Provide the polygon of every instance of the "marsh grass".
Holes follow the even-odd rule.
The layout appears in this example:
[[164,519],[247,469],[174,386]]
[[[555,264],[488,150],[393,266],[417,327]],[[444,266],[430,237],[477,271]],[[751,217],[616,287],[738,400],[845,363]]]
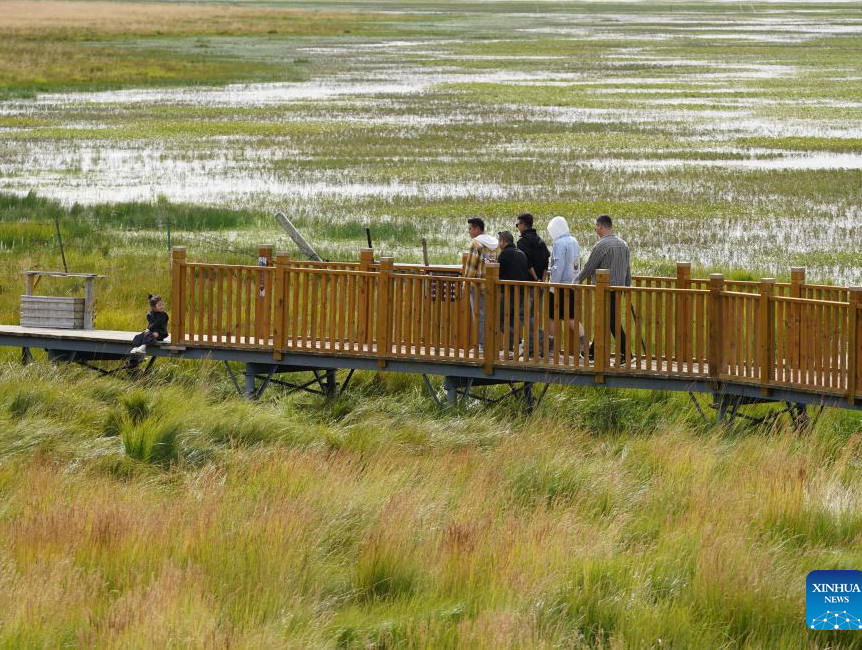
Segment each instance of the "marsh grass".
[[[218,84],[238,81],[263,80],[297,81],[305,76],[301,65],[288,61],[275,63],[248,56],[226,56],[219,51],[212,55],[206,47],[184,52],[171,39],[198,39],[212,36],[270,40],[287,39],[300,35],[322,37],[345,34],[372,35],[381,32],[379,15],[333,11],[313,11],[198,5],[150,5],[145,3],[79,2],[41,1],[38,5],[12,0],[3,3],[4,19],[0,29],[6,55],[0,62],[0,97],[30,96],[36,93],[61,90],[100,90],[130,86],[164,86],[194,84]],[[388,17],[389,23],[398,22],[396,17]]]
[[[387,377],[363,372],[341,403],[273,391],[257,405],[226,396],[227,378],[182,363],[156,371],[151,384],[137,386],[63,367],[3,365],[0,461],[0,638],[4,643],[50,645],[63,641],[121,646],[133,639],[152,648],[180,635],[189,645],[205,645],[214,638],[229,644],[365,646],[370,643],[449,646],[634,645],[763,646],[838,643],[827,634],[799,631],[804,610],[800,586],[812,565],[852,566],[860,560],[860,443],[858,416],[827,412],[817,429],[803,436],[783,426],[751,433],[691,428],[680,396],[663,396],[652,424],[609,433],[604,421],[571,413],[608,407],[605,395],[586,389],[553,389],[538,413],[524,419],[499,411],[431,411],[416,379],[389,386]],[[612,393],[623,409],[643,408],[639,394]],[[143,631],[158,619],[158,633]]]
[[[358,372],[346,393],[331,401],[270,387],[260,403],[243,402],[220,366],[210,362],[159,362],[145,380],[106,377],[44,360],[21,368],[17,349],[0,352],[0,647],[709,647],[859,647],[854,638],[805,629],[803,583],[813,568],[858,568],[862,560],[862,423],[858,414],[827,409],[815,430],[794,431],[789,426],[714,428],[703,425],[683,394],[553,387],[532,416],[511,404],[437,408],[416,376]],[[4,3],[0,97],[28,96],[47,90],[177,86],[270,80],[430,82],[420,94],[391,92],[265,104],[187,99],[128,102],[51,99],[5,102],[0,122],[2,181],[21,195],[0,194],[0,322],[16,323],[23,269],[61,267],[52,220],[58,215],[71,271],[99,272],[97,326],[108,329],[141,330],[148,292],[169,294],[167,227],[192,260],[254,264],[259,243],[291,248],[270,217],[278,203],[328,259],[355,260],[370,224],[377,253],[417,262],[425,236],[434,262],[455,263],[466,242],[464,219],[478,213],[494,228],[512,227],[515,214],[566,215],[588,249],[592,216],[610,211],[632,247],[635,271],[672,275],[675,261],[691,255],[696,276],[719,270],[737,279],[786,278],[791,264],[807,263],[818,280],[859,277],[860,253],[846,244],[858,240],[859,170],[745,170],[691,167],[628,168],[640,160],[728,161],[796,152],[854,153],[853,120],[859,117],[859,38],[832,34],[788,44],[715,38],[663,18],[754,25],[791,16],[796,29],[812,28],[799,4],[771,3],[768,12],[734,5],[425,3],[426,14],[395,0],[320,11],[129,3]],[[205,168],[209,206],[160,198],[155,172],[167,168],[170,184],[195,183],[187,168]],[[152,200],[92,204],[90,194],[109,178],[137,188],[153,182]],[[214,201],[211,192],[236,180],[222,166],[288,189],[282,196],[251,192]],[[854,7],[817,6],[816,29],[858,20]],[[67,183],[85,182],[87,205],[47,198],[69,191]],[[39,291],[80,292],[81,284],[57,282]],[[764,66],[770,78],[746,77],[739,66]],[[326,187],[320,194],[292,196],[317,182]],[[505,82],[510,73],[527,74],[527,84]],[[623,164],[618,169],[589,166],[596,160]]]

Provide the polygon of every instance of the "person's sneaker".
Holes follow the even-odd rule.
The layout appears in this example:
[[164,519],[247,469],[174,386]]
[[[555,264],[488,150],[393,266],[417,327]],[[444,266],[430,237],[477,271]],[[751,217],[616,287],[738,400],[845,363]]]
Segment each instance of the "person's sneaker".
[[136,347],[135,347],[130,350],[130,354],[132,354],[141,355],[146,353],[147,347],[146,345],[141,345]]

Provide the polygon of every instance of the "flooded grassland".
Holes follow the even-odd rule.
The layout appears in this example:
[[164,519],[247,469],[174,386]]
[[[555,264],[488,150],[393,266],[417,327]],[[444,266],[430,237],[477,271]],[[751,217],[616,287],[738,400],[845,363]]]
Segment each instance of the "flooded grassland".
[[[400,259],[418,259],[420,237],[428,237],[434,259],[453,263],[464,243],[463,219],[478,213],[495,229],[512,226],[514,214],[529,208],[543,222],[557,213],[568,216],[586,249],[592,244],[591,218],[609,211],[632,246],[638,271],[667,270],[675,260],[691,260],[698,268],[786,275],[791,265],[805,265],[819,281],[862,282],[862,11],[853,3],[684,4],[521,3],[436,4],[419,13],[406,4],[352,5],[313,29],[260,28],[260,12],[308,8],[299,3],[277,5],[205,32],[165,27],[165,31],[92,27],[89,46],[220,67],[223,84],[195,78],[185,85],[179,72],[169,85],[114,82],[110,89],[84,84],[55,92],[19,92],[10,86],[0,102],[0,191],[22,195],[32,191],[70,205],[156,200],[248,209],[261,215],[259,222],[237,230],[210,232],[217,241],[251,244],[279,237],[269,215],[279,208],[288,213],[332,256],[353,257],[363,238],[344,238],[370,225],[380,248]],[[404,222],[414,240],[387,224]]]

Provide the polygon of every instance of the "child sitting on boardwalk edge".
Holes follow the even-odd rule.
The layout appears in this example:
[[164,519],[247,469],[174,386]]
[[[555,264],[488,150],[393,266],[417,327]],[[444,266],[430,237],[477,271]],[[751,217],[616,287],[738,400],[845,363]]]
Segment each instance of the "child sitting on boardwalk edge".
[[167,338],[168,334],[167,326],[168,320],[165,303],[159,295],[148,294],[150,310],[147,314],[148,327],[142,332],[136,335],[132,342],[134,347],[130,350],[130,354],[138,355],[142,355],[146,353],[147,346]]

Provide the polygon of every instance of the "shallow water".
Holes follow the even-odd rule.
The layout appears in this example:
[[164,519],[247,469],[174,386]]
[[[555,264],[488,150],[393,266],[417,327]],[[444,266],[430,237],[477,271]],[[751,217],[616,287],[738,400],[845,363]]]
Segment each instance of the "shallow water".
[[[812,50],[833,38],[851,38],[862,33],[862,17],[847,17],[853,2],[807,4],[800,0],[790,8],[778,6],[720,16],[710,10],[665,13],[646,2],[631,2],[631,12],[594,3],[541,3],[539,12],[467,13],[453,3],[449,12],[433,12],[438,38],[392,36],[366,40],[306,39],[285,47],[285,57],[302,57],[320,65],[310,81],[242,84],[213,88],[198,87],[45,94],[31,100],[0,101],[0,190],[23,194],[31,190],[73,203],[156,199],[255,207],[267,213],[272,206],[289,205],[296,211],[330,210],[332,220],[388,219],[394,210],[452,202],[500,202],[526,209],[533,201],[565,203],[585,195],[593,202],[659,203],[691,196],[691,211],[705,224],[686,237],[676,236],[672,219],[647,227],[632,217],[628,226],[640,260],[688,259],[696,263],[744,266],[753,259],[772,270],[788,267],[801,254],[815,250],[843,253],[841,239],[825,235],[808,221],[845,219],[841,232],[855,237],[862,228],[859,206],[862,183],[811,179],[862,170],[862,153],[833,146],[836,151],[739,143],[742,138],[862,140],[862,62],[838,59],[812,67]],[[727,179],[766,172],[797,175],[799,181],[752,196],[751,189],[726,189]],[[247,123],[247,132],[160,135],[160,128],[179,118],[202,124]],[[860,262],[825,255],[820,272],[848,281],[862,281]],[[742,226],[754,214],[770,224],[768,237],[751,237]],[[455,228],[452,215],[431,222],[440,234]],[[256,133],[255,125],[315,128]],[[15,125],[16,118],[39,119],[47,126]],[[795,185],[813,188],[802,202],[794,193]],[[734,217],[713,214],[732,204]],[[782,243],[802,236],[808,246]],[[590,146],[590,133],[608,144]],[[386,8],[411,13],[411,6]]]

